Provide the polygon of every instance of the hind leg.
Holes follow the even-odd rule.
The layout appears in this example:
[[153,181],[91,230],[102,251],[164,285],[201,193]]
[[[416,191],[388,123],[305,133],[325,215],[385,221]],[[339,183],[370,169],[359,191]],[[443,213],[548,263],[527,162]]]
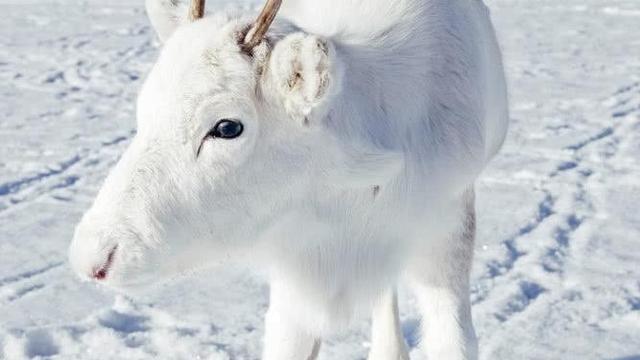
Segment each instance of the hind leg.
[[469,275],[472,263],[475,229],[474,195],[472,188],[461,198],[461,206],[455,212],[454,217],[459,215],[460,221],[444,239],[429,239],[429,243],[420,250],[420,254],[413,260],[409,269],[409,276],[422,316],[422,344],[423,350],[431,360],[465,360],[477,358],[477,341],[472,322],[469,295]]

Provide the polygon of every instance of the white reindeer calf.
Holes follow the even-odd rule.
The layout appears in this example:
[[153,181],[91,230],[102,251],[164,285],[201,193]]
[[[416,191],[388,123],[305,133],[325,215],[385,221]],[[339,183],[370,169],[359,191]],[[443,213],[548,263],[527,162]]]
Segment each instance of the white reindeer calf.
[[284,0],[278,20],[268,29],[281,3],[270,0],[254,25],[243,13],[221,12],[202,18],[204,2],[195,0],[187,22],[187,7],[175,0],[146,0],[150,19],[165,45],[138,98],[138,132],[78,226],[70,250],[71,263],[78,273],[112,287],[127,290],[229,257],[247,260],[270,276],[271,289],[263,356],[264,360],[311,359],[318,355],[321,338],[346,326],[356,316],[373,308],[371,360],[409,359],[399,325],[395,286],[401,278],[411,283],[423,315],[423,346],[430,359],[472,359],[477,357],[477,345],[470,313],[469,282],[474,236],[474,180],[503,143],[508,117],[501,57],[486,8],[480,0]]

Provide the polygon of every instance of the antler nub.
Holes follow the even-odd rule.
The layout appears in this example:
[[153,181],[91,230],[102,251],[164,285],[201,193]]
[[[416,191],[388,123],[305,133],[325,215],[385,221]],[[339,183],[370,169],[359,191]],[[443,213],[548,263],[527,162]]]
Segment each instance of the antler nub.
[[[245,37],[243,47],[245,51],[249,51],[259,44],[261,42],[269,27],[272,23],[280,7],[282,0],[267,0],[261,12],[253,25]],[[192,21],[196,21],[204,16],[205,0],[192,0],[189,12],[189,19]]]
[[190,21],[195,21],[203,17],[204,15],[205,4],[205,0],[192,0],[189,12],[189,17]]
[[244,50],[251,50],[261,42],[269,27],[272,23],[280,7],[282,0],[268,0],[262,10],[251,29],[247,34],[244,40]]

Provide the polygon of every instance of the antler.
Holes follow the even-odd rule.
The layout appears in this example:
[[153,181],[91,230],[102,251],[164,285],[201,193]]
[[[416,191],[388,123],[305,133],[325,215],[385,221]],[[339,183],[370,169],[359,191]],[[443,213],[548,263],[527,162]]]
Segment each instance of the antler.
[[[243,47],[244,51],[249,51],[259,44],[261,42],[269,27],[272,23],[280,7],[282,0],[267,0],[261,12],[248,33],[245,37]],[[194,21],[203,17],[205,5],[205,0],[192,0],[189,15],[190,20]]]
[[272,23],[280,7],[282,0],[268,0],[262,10],[251,29],[246,35],[243,47],[245,51],[251,50],[261,42],[269,27]]
[[205,4],[205,0],[192,0],[189,12],[189,17],[190,21],[195,21],[198,19],[202,18],[204,15]]

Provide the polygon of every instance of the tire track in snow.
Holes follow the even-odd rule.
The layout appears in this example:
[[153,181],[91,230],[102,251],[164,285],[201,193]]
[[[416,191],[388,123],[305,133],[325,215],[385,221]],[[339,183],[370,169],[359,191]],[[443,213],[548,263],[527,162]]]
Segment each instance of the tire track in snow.
[[[41,86],[52,87],[58,99],[75,103],[77,94],[83,94],[81,100],[91,93],[90,99],[96,97],[130,102],[130,98],[122,98],[123,88],[129,88],[132,82],[139,81],[140,77],[137,65],[146,63],[143,56],[155,50],[149,36],[145,36],[145,40],[135,45],[113,50],[106,58],[103,52],[96,52],[91,49],[81,53],[77,52],[72,53],[74,57],[66,60],[59,68],[49,69],[44,74],[40,73],[16,83],[18,87],[26,87],[36,89]],[[113,158],[113,154],[106,156],[101,152],[106,147],[115,146],[130,139],[136,131],[131,131],[125,134],[101,141],[98,148],[86,148],[64,160],[58,162],[32,174],[0,184],[0,214],[20,203],[31,201],[60,189],[72,187],[84,176],[83,170],[77,168],[85,160],[84,166],[92,166],[100,162],[104,158]],[[48,45],[55,44],[57,49],[64,55],[70,49],[84,48],[91,43],[94,33],[84,33],[73,37],[66,36],[46,41]],[[146,35],[149,31],[148,25],[133,24],[130,28],[124,30],[124,34]],[[94,104],[87,103],[87,114],[90,120],[113,108],[93,109]],[[55,110],[47,111],[47,116],[64,117],[64,110]],[[68,197],[52,195],[53,199],[68,200]],[[38,114],[34,121],[37,121],[45,115]],[[62,108],[71,104],[62,103]],[[94,82],[99,82],[100,86],[96,86]]]
[[502,242],[508,252],[508,257],[502,261],[498,260],[491,261],[487,264],[488,270],[488,276],[492,278],[508,272],[512,269],[519,258],[525,255],[525,253],[517,249],[516,243],[517,239],[534,231],[547,219],[554,214],[554,199],[549,191],[543,190],[545,194],[543,200],[539,202],[537,212],[534,219],[527,224],[523,226],[513,235]]
[[113,142],[110,140],[100,148],[92,151],[87,149],[76,155],[53,166],[50,166],[36,173],[35,175],[31,175],[1,184],[0,185],[0,200],[7,199],[0,203],[0,214],[19,204],[32,201],[37,199],[44,195],[51,194],[57,190],[73,187],[82,179],[84,169],[79,169],[80,164],[85,168],[95,163],[84,161],[90,158],[100,157],[101,151],[103,147],[117,144],[124,140]]
[[[556,279],[554,296],[545,300],[547,305],[570,301],[576,297],[576,292],[571,291],[566,292],[562,282],[565,275],[567,264],[571,257],[572,248],[580,248],[580,242],[587,241],[587,236],[576,237],[576,233],[584,224],[597,217],[599,210],[596,206],[597,202],[596,198],[598,193],[588,190],[589,184],[593,185],[593,175],[599,174],[599,181],[612,179],[601,174],[616,174],[616,161],[608,161],[622,151],[621,144],[623,138],[634,135],[630,128],[639,123],[640,116],[630,122],[620,119],[620,107],[626,107],[632,101],[640,101],[640,83],[636,83],[623,87],[608,99],[610,114],[611,125],[603,127],[593,135],[566,148],[573,151],[573,160],[574,166],[562,169],[558,168],[552,176],[558,176],[563,171],[573,172],[576,177],[575,186],[570,205],[566,207],[572,210],[562,213],[563,220],[552,230],[554,245],[547,248],[539,262],[546,273],[554,274]],[[622,299],[628,303],[628,309],[617,308],[617,311],[631,312],[640,309],[637,297],[629,296],[626,287],[619,290],[627,295]],[[505,311],[510,316],[502,316],[505,312],[504,308],[501,313],[495,314],[499,321],[507,321],[516,313]],[[625,120],[629,120],[628,115],[636,114],[640,115],[640,106],[624,114]],[[635,92],[632,97],[620,100],[619,96],[626,95],[631,92]],[[600,160],[587,163],[586,159],[595,157]],[[535,299],[540,294],[533,293]]]
[[614,131],[613,127],[606,127],[594,135],[586,139],[577,143],[567,146],[566,149],[570,150],[577,151],[590,144],[601,140],[609,136],[613,135]]
[[0,197],[14,194],[32,185],[37,182],[40,182],[50,177],[62,174],[81,160],[80,155],[74,155],[73,157],[58,163],[56,167],[51,167],[34,175],[25,177],[17,180],[8,182],[0,185]]
[[7,302],[12,302],[20,299],[26,296],[45,288],[45,284],[39,283],[38,284],[34,284],[28,285],[17,290],[12,294],[7,297]]
[[537,229],[548,219],[556,213],[554,209],[555,200],[549,191],[543,189],[544,195],[543,199],[537,203],[537,211],[535,217],[526,224],[522,226],[512,235],[501,242],[507,252],[507,256],[502,259],[495,259],[488,262],[486,268],[486,273],[479,278],[472,286],[472,304],[475,305],[483,302],[490,296],[495,287],[485,285],[494,282],[496,279],[509,276],[518,261],[523,257],[527,255],[527,253],[518,249],[517,242],[520,238],[533,232]]
[[26,271],[0,279],[0,302],[12,302],[20,299],[25,296],[30,295],[46,288],[46,283],[39,280],[40,277],[45,276],[49,273],[62,267],[66,263],[63,261],[58,261],[46,265],[42,267]]
[[[79,154],[75,155],[69,159],[65,160],[38,172],[34,175],[27,176],[19,179],[0,184],[0,199],[10,197],[9,204],[14,205],[20,203],[26,200],[33,200],[39,196],[61,188],[73,186],[81,179],[83,169],[79,169],[76,173],[70,174],[79,164],[84,167],[93,166],[101,159],[106,148],[118,145],[131,139],[135,133],[134,129],[125,135],[121,135],[101,142],[99,148],[95,149],[86,149]],[[36,191],[35,195],[21,199],[15,196],[29,191],[38,186],[42,184],[40,191]],[[0,203],[0,212],[8,209],[7,205],[4,209]]]
[[0,287],[15,283],[33,279],[33,278],[41,275],[58,268],[65,264],[65,262],[61,261],[48,264],[42,267],[30,270],[16,274],[0,279]]
[[[505,281],[500,284],[494,284],[500,278],[514,278],[513,270],[520,259],[529,255],[526,251],[520,250],[517,243],[520,238],[535,231],[548,219],[559,216],[563,217],[557,225],[552,227],[551,233],[553,241],[536,262],[540,264],[545,272],[552,274],[560,281],[563,273],[567,258],[570,254],[571,242],[574,234],[582,224],[595,214],[594,206],[584,185],[595,171],[588,164],[584,164],[585,156],[595,151],[608,158],[616,155],[620,139],[616,131],[619,124],[615,122],[621,113],[619,107],[626,107],[634,98],[630,98],[620,102],[619,97],[637,91],[640,95],[640,83],[635,83],[622,87],[612,95],[611,99],[617,100],[611,108],[611,124],[602,128],[586,138],[564,147],[572,153],[571,160],[560,163],[555,170],[549,173],[542,187],[545,196],[538,204],[538,208],[535,218],[524,225],[514,234],[502,241],[507,253],[506,257],[488,262],[486,273],[480,277],[472,287],[472,302],[474,306],[485,301],[493,294],[499,291],[509,293],[509,288],[513,289],[515,282],[517,289],[503,300],[503,305],[494,315],[499,322],[509,321],[512,316],[524,312],[542,294],[550,290],[540,284],[524,276],[524,280],[514,281]],[[568,176],[572,189],[556,195],[549,188],[549,184],[560,176]],[[568,193],[570,198],[570,211],[559,211],[554,208],[557,201],[566,197]],[[626,116],[633,112],[640,112],[640,106],[623,115]],[[491,282],[494,286],[486,286]]]

